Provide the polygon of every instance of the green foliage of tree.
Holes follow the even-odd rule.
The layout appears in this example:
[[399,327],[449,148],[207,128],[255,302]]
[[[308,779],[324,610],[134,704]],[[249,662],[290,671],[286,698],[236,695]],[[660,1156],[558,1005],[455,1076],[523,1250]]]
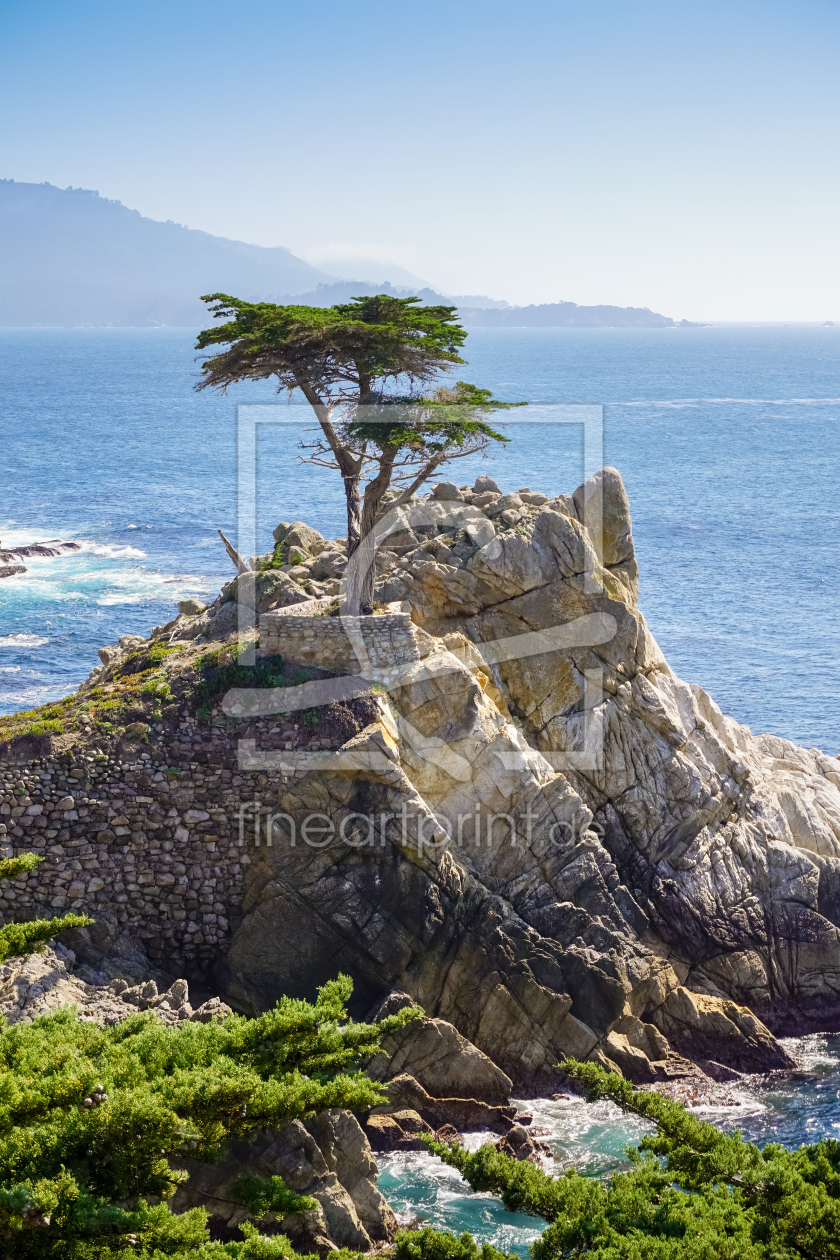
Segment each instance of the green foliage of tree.
[[396,1237],[394,1253],[395,1260],[515,1260],[487,1243],[477,1244],[470,1234],[465,1232],[458,1236],[437,1231],[430,1226],[417,1231],[399,1231]]
[[[457,321],[457,307],[420,305],[417,297],[395,298],[384,294],[326,308],[246,302],[218,292],[204,297],[215,317],[226,322],[200,332],[196,348],[229,347],[204,359],[199,389],[214,387],[224,390],[235,382],[276,377],[280,391],[299,389],[313,408],[322,436],[310,446],[309,461],[339,471],[345,489],[348,527],[347,559],[351,559],[374,528],[382,502],[392,483],[400,488],[392,507],[406,501],[447,461],[486,450],[490,443],[508,441],[482,418],[489,412],[511,406],[493,399],[491,392],[461,381],[424,397],[422,392],[452,366],[465,363],[459,352],[468,333]],[[369,611],[373,582],[372,557],[367,555],[347,571],[349,611]],[[411,396],[385,394],[388,383],[410,383]]]
[[[364,1110],[383,1100],[383,1089],[353,1067],[378,1049],[382,1037],[419,1015],[411,1008],[372,1026],[349,1021],[346,1010],[353,982],[342,976],[319,989],[316,1003],[286,998],[256,1020],[233,1015],[220,1023],[165,1026],[153,1012],[138,1013],[110,1028],[79,1021],[74,1010],[66,1009],[0,1029],[0,1254],[25,1260],[100,1260],[105,1257],[237,1257],[241,1260],[272,1260],[294,1254],[285,1237],[263,1237],[255,1227],[244,1228],[245,1241],[223,1245],[209,1242],[203,1208],[174,1216],[166,1202],[187,1175],[171,1167],[170,1158],[185,1155],[210,1162],[221,1158],[226,1141],[334,1107]],[[279,1179],[246,1178],[238,1190],[254,1216],[299,1209],[308,1202],[287,1189]],[[15,859],[9,874],[33,868],[30,859]]]
[[[829,1139],[791,1152],[774,1143],[760,1149],[737,1134],[727,1135],[692,1115],[684,1106],[652,1091],[636,1091],[628,1081],[593,1064],[566,1060],[560,1066],[583,1083],[591,1099],[610,1099],[624,1111],[652,1122],[656,1131],[629,1150],[630,1170],[613,1174],[609,1182],[583,1176],[571,1169],[555,1178],[530,1162],[517,1162],[488,1144],[471,1154],[462,1147],[427,1140],[427,1146],[445,1162],[458,1169],[475,1191],[497,1193],[508,1210],[525,1212],[548,1221],[548,1228],[530,1249],[534,1260],[777,1260],[840,1260],[840,1143]],[[410,1260],[440,1260],[440,1242],[420,1239]]]
[[244,1174],[234,1183],[233,1190],[238,1202],[247,1208],[253,1217],[258,1220],[270,1212],[280,1215],[288,1213],[298,1213],[313,1210],[317,1207],[317,1201],[308,1196],[303,1196],[288,1188],[278,1175],[268,1179],[255,1174]]

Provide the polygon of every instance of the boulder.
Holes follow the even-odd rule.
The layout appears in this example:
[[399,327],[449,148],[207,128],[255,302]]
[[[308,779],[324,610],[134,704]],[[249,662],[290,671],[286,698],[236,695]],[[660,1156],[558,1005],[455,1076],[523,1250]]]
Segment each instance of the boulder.
[[550,1154],[550,1148],[547,1144],[535,1142],[525,1127],[521,1124],[514,1124],[502,1140],[496,1144],[498,1150],[518,1161],[538,1162],[541,1154]]
[[506,511],[513,509],[517,510],[523,508],[523,501],[517,493],[504,494],[495,500],[484,509],[486,515],[492,519],[499,517]]
[[276,543],[285,542],[288,548],[295,547],[308,556],[318,555],[324,548],[326,542],[320,533],[304,522],[297,521],[288,525],[282,521],[273,532],[273,536]]
[[473,486],[473,491],[478,494],[490,492],[501,494],[501,490],[497,483],[488,475],[482,474],[477,477]]
[[678,1052],[695,1061],[711,1060],[739,1073],[758,1073],[795,1067],[795,1061],[778,1043],[766,1027],[746,1008],[725,999],[691,992],[683,986],[669,993],[665,1001],[651,1014],[652,1021]]
[[434,486],[432,491],[434,498],[438,500],[451,501],[457,500],[462,502],[463,496],[458,488],[453,482],[440,482]]
[[344,574],[347,564],[346,550],[330,546],[319,554],[310,568],[311,575],[314,579],[319,581],[339,578]]
[[496,531],[495,527],[491,521],[485,518],[468,521],[465,527],[467,535],[476,546],[482,548],[493,540],[496,535]]
[[270,1213],[262,1227],[264,1232],[288,1234],[299,1251],[325,1250],[322,1241],[359,1251],[369,1251],[374,1244],[390,1243],[396,1232],[396,1218],[375,1185],[378,1172],[368,1141],[357,1120],[347,1111],[328,1111],[304,1123],[297,1119],[279,1129],[264,1130],[252,1141],[229,1142],[224,1160],[214,1166],[185,1158],[172,1164],[189,1173],[189,1180],[179,1188],[170,1205],[176,1214],[197,1206],[207,1207],[215,1237],[235,1238],[238,1227],[249,1213],[237,1203],[233,1184],[246,1171],[268,1178],[279,1175],[292,1190],[317,1200],[317,1210],[278,1218]]
[[402,1109],[389,1114],[378,1114],[370,1115],[365,1122],[364,1129],[374,1152],[423,1151],[427,1149],[425,1145],[420,1139],[420,1134],[433,1134],[431,1126],[413,1109]]
[[376,1080],[388,1080],[407,1072],[432,1096],[472,1098],[494,1105],[510,1105],[511,1080],[482,1052],[461,1035],[453,1025],[441,1019],[424,1018],[409,1023],[383,1040],[381,1051],[365,1065],[366,1072]]
[[267,570],[260,572],[246,572],[239,575],[224,588],[223,594],[225,602],[234,602],[254,611],[258,615],[275,609],[306,601],[311,598],[292,578],[288,573],[277,570]]
[[373,1109],[371,1115],[388,1115],[396,1117],[405,1112],[414,1112],[433,1129],[450,1124],[460,1131],[486,1128],[505,1135],[513,1123],[516,1112],[514,1106],[493,1106],[469,1097],[432,1097],[410,1074],[402,1074],[389,1081],[386,1086],[389,1102]]
[[[244,634],[256,628],[256,616],[254,610],[243,604],[236,602],[224,602],[214,616],[205,613],[201,618],[188,619],[188,627],[179,628],[173,639],[186,638],[194,638],[201,634],[209,641],[224,641],[233,634]],[[197,635],[190,634],[185,631],[193,626],[197,627]]]
[[[364,1129],[372,1150],[376,1153],[391,1153],[398,1150],[423,1150],[423,1145],[419,1138],[405,1131],[399,1123],[395,1115],[378,1114],[369,1116],[365,1122]],[[409,1113],[401,1112],[401,1116]],[[430,1127],[426,1126],[430,1133]]]

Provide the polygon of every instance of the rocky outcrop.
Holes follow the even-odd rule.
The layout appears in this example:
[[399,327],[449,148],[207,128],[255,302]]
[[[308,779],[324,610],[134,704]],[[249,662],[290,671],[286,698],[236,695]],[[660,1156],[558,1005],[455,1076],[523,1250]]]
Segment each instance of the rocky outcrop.
[[64,555],[81,550],[81,545],[73,542],[64,542],[58,539],[29,544],[12,549],[4,549],[0,545],[0,564],[15,563],[19,558],[50,558]]
[[[689,1070],[688,1058],[751,1072],[790,1064],[769,1031],[825,1027],[839,1021],[840,799],[838,762],[771,736],[755,737],[720,712],[705,692],[674,677],[637,607],[638,578],[629,507],[618,472],[607,469],[569,496],[458,490],[399,511],[380,553],[379,597],[400,599],[426,634],[425,658],[389,688],[398,735],[376,771],[345,776],[338,764],[315,785],[297,781],[278,792],[278,803],[294,819],[315,808],[339,822],[350,813],[422,820],[429,843],[410,843],[387,821],[368,845],[264,850],[251,871],[244,918],[220,973],[235,1002],[256,1007],[296,975],[323,975],[338,964],[358,978],[365,998],[394,986],[407,990],[430,1014],[450,1021],[520,1085],[544,1080],[563,1053],[604,1059],[639,1079],[665,1079]],[[298,931],[279,940],[271,925],[291,918]]]
[[[837,1027],[840,1022],[840,763],[822,753],[751,732],[723,715],[705,691],[675,678],[637,607],[638,579],[629,506],[618,472],[607,468],[568,496],[450,485],[381,517],[377,558],[377,606],[412,618],[419,660],[394,662],[375,699],[372,675],[316,678],[337,688],[335,705],[367,703],[362,729],[304,746],[284,692],[281,721],[256,706],[227,731],[219,704],[204,735],[188,710],[202,641],[229,642],[259,616],[261,578],[246,575],[242,593],[153,631],[153,641],[181,636],[181,654],[166,665],[186,755],[181,784],[167,785],[163,750],[131,779],[138,814],[172,852],[172,886],[158,907],[126,883],[128,907],[115,913],[129,932],[137,898],[160,965],[175,945],[204,959],[223,998],[240,1011],[265,1010],[282,992],[305,997],[340,970],[354,977],[354,1018],[399,991],[425,1008],[424,1043],[391,1046],[391,1061],[430,1098],[465,1098],[481,1104],[479,1063],[448,1080],[436,1020],[448,1023],[521,1090],[554,1089],[562,1055],[598,1059],[641,1081],[672,1081],[704,1067],[715,1076],[790,1066],[773,1033]],[[280,577],[320,600],[342,573],[340,546],[283,525],[280,540],[298,549]],[[151,644],[123,640],[91,680],[112,687]],[[6,776],[15,843],[23,847],[27,808]],[[330,712],[329,688],[314,699],[301,685],[301,708]],[[178,880],[207,913],[182,918]],[[145,862],[147,830],[138,830],[131,862]],[[398,1101],[434,1126],[413,1094]],[[116,880],[122,851],[116,844],[107,856]],[[112,815],[92,793],[84,806]],[[191,638],[186,627],[204,620],[205,630]]]
[[75,1006],[80,1019],[106,1026],[117,1024],[138,1010],[153,1010],[164,1023],[176,1027],[187,1021],[207,1023],[222,1020],[231,1009],[217,997],[209,998],[195,1009],[190,1003],[188,982],[183,979],[176,980],[160,992],[156,980],[147,977],[132,986],[123,978],[112,979],[84,964],[77,966],[76,953],[59,943],[23,958],[11,958],[0,966],[0,1013],[8,1023],[29,1022],[61,1006]]
[[402,1074],[388,1081],[386,1085],[388,1101],[371,1110],[371,1119],[380,1116],[393,1117],[403,1128],[406,1124],[398,1118],[405,1113],[417,1114],[432,1131],[449,1124],[458,1131],[487,1129],[505,1135],[514,1123],[516,1110],[512,1105],[491,1105],[469,1097],[432,1097],[410,1074]]
[[268,1178],[279,1175],[290,1189],[317,1200],[315,1210],[278,1217],[271,1213],[260,1223],[262,1233],[286,1233],[300,1252],[325,1254],[339,1246],[366,1252],[374,1245],[391,1242],[396,1232],[396,1217],[375,1185],[378,1170],[368,1140],[356,1118],[345,1110],[330,1110],[304,1122],[294,1120],[280,1129],[264,1131],[252,1142],[238,1141],[229,1144],[225,1160],[213,1166],[189,1159],[172,1162],[189,1173],[189,1179],[178,1191],[170,1204],[176,1213],[198,1206],[207,1208],[212,1236],[222,1241],[240,1238],[239,1225],[250,1217],[246,1209],[238,1204],[234,1186],[244,1170]]
[[[404,1074],[411,1076],[429,1094],[437,1098],[467,1097],[494,1105],[509,1104],[512,1082],[489,1058],[462,1036],[452,1024],[440,1019],[423,1018],[412,1022],[382,1040],[381,1051],[364,1065],[366,1073],[376,1080],[389,1081]],[[400,1005],[388,1002],[387,1013],[400,1009]]]

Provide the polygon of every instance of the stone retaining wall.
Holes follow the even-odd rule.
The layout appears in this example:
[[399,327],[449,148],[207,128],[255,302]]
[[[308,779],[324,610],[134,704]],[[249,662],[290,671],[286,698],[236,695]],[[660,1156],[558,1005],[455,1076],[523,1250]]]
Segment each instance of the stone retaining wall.
[[[165,749],[118,754],[71,752],[24,761],[0,760],[0,850],[5,857],[31,851],[46,859],[35,870],[12,881],[0,881],[0,923],[56,916],[68,911],[83,911],[110,925],[111,936],[124,932],[142,942],[150,959],[168,972],[189,977],[208,972],[211,962],[226,953],[229,939],[242,920],[243,884],[255,842],[265,843],[263,818],[278,808],[290,782],[317,769],[322,752],[299,752],[269,777],[259,768],[248,770],[243,741],[255,753],[289,748],[283,728],[274,718],[250,719],[230,727],[217,708],[208,724],[184,718]],[[398,666],[420,658],[411,620],[404,614],[343,619],[311,616],[332,603],[330,599],[314,601],[260,617],[261,648],[298,662],[355,674],[363,672],[351,639],[356,639],[366,676],[386,681]]]
[[[31,851],[46,859],[35,870],[15,880],[0,882],[0,922],[56,916],[75,909],[111,921],[115,929],[142,941],[151,960],[175,974],[205,972],[211,959],[226,951],[228,938],[241,919],[242,887],[254,838],[254,799],[259,799],[266,776],[238,772],[235,742],[211,733],[197,737],[214,751],[182,748],[199,761],[124,760],[66,755],[17,765],[0,761],[0,844],[5,857]],[[246,804],[244,842],[240,845],[240,808]],[[193,744],[192,734],[180,737]]]
[[411,616],[403,613],[353,617],[347,616],[333,617],[321,615],[335,604],[334,600],[327,598],[289,606],[261,615],[259,620],[260,650],[280,654],[295,661],[341,672],[389,681],[393,668],[421,659]]

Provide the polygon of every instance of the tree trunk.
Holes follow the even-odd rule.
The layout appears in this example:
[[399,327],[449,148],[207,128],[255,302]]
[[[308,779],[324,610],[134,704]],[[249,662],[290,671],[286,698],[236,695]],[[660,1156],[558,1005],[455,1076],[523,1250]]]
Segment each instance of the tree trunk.
[[398,447],[384,446],[381,450],[377,475],[367,484],[362,505],[358,543],[349,557],[347,589],[347,611],[354,615],[369,615],[373,611],[372,607],[375,581],[376,539],[374,533],[381,501],[390,485],[394,462],[398,452]]
[[348,530],[347,537],[347,555],[349,560],[358,546],[361,535],[361,501],[360,480],[362,459],[353,455],[340,439],[332,422],[332,408],[322,400],[305,378],[297,377],[297,384],[313,409],[329,446],[336,460],[343,480],[345,492]]

